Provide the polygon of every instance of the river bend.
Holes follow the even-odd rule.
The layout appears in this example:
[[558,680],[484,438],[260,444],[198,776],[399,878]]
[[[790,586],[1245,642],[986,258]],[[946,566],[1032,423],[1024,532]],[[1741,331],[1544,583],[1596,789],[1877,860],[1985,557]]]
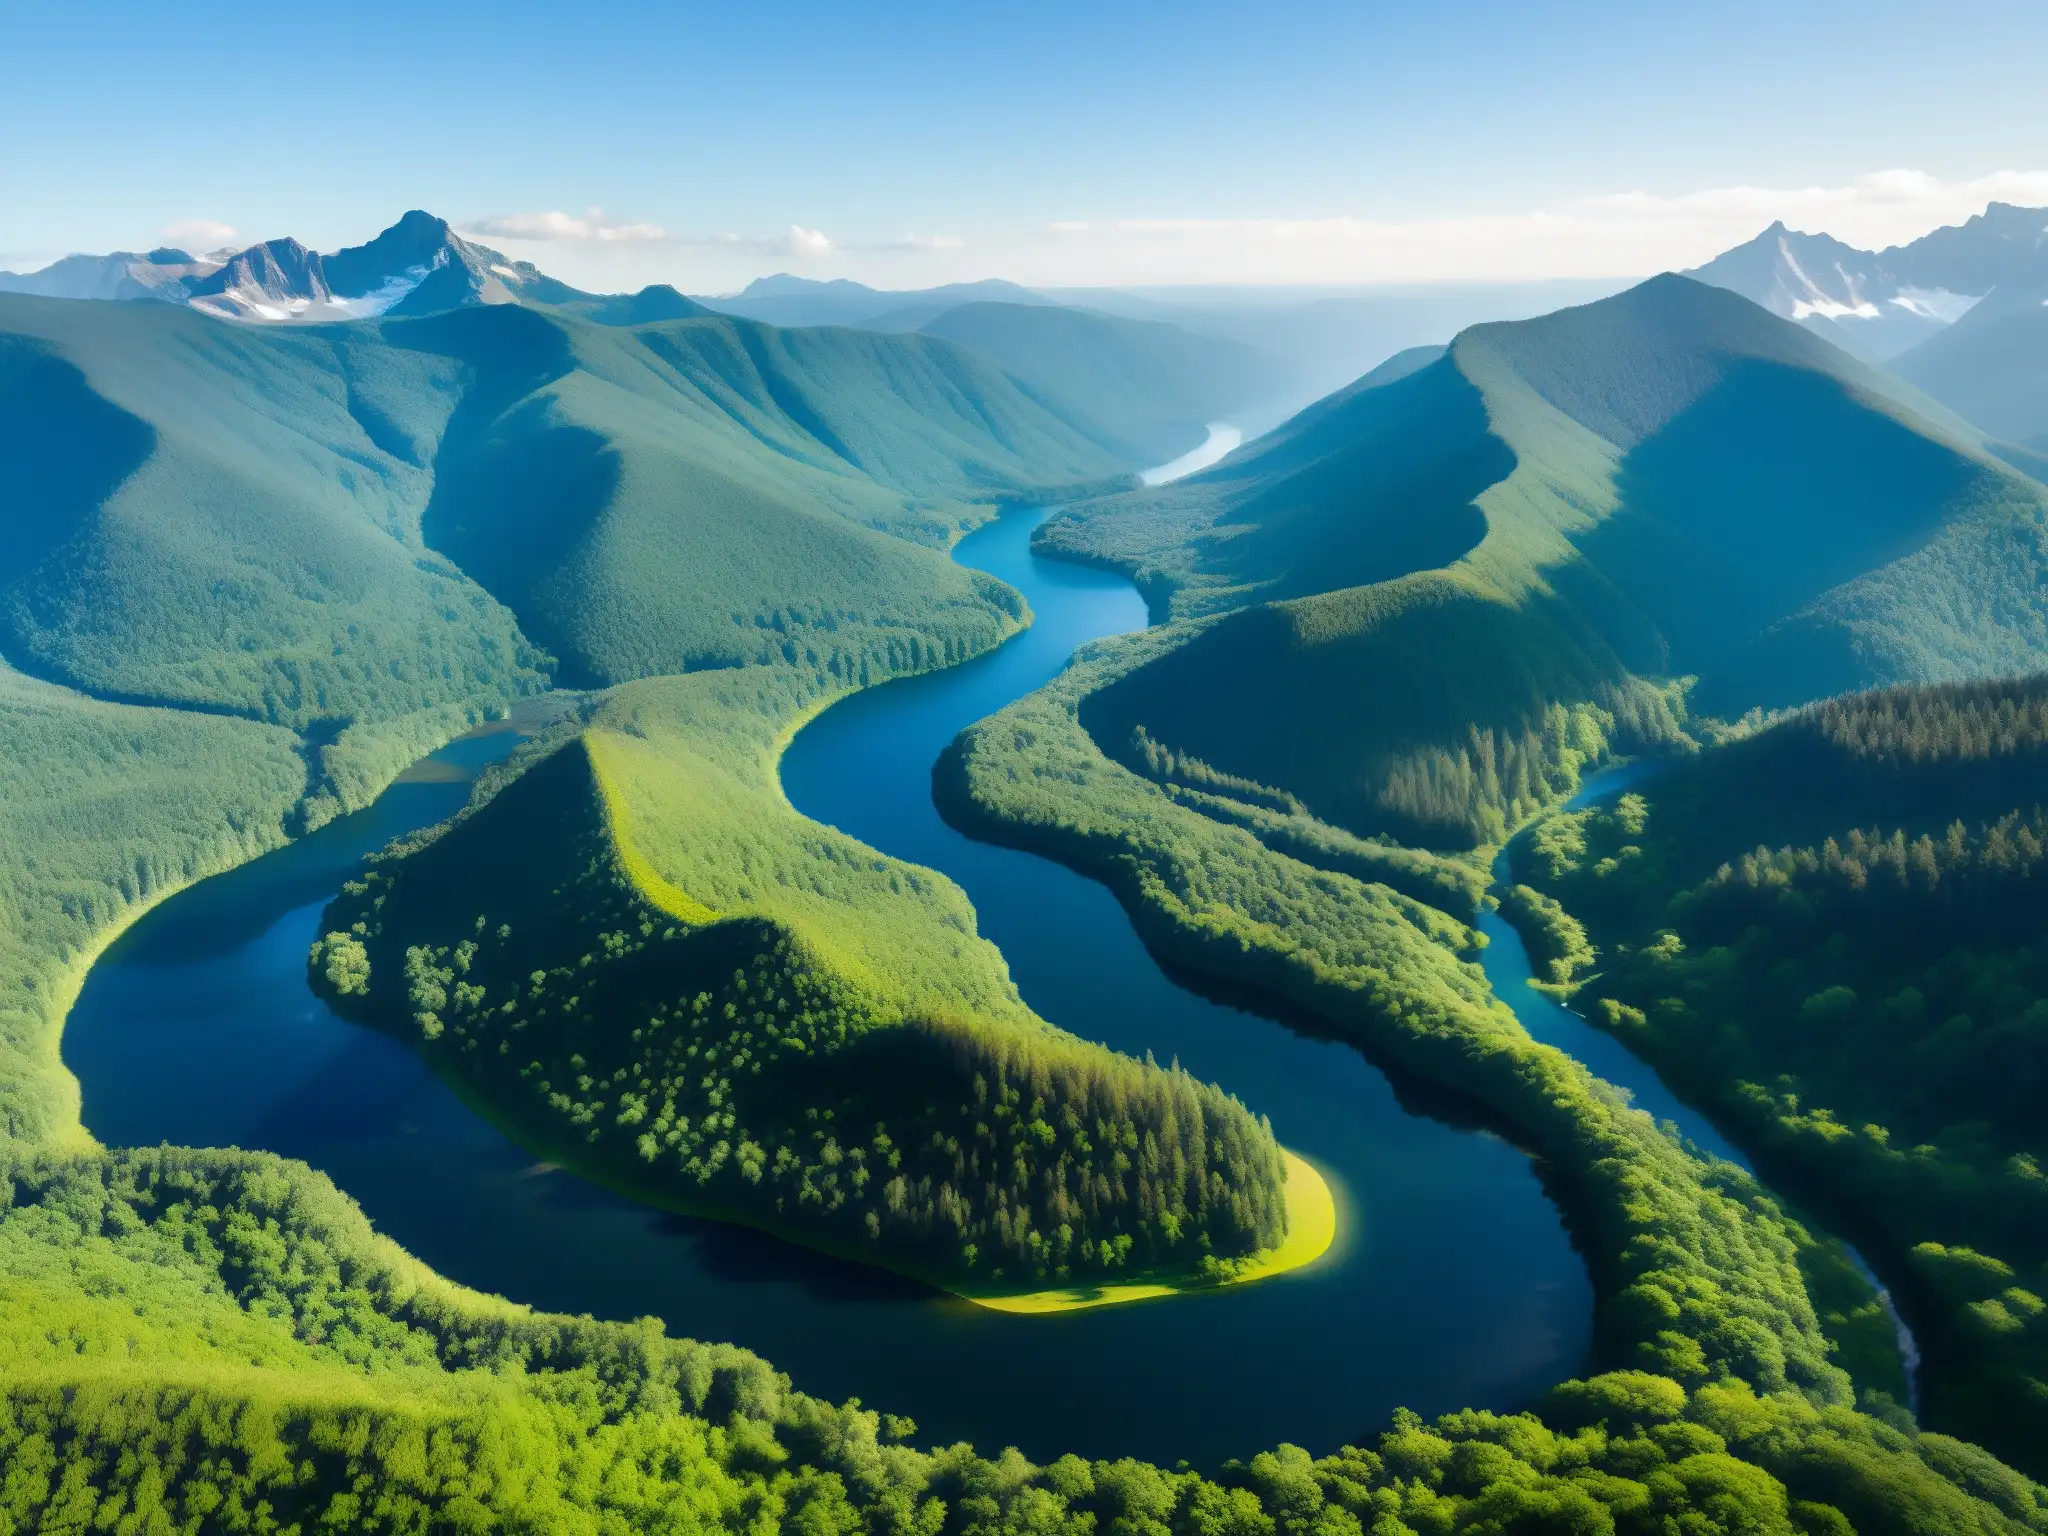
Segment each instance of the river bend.
[[1028,537],[1042,514],[1018,513],[963,539],[955,556],[1020,588],[1037,622],[999,650],[947,671],[890,683],[843,699],[800,732],[783,761],[783,784],[795,806],[888,852],[939,869],[964,885],[1032,1007],[1070,1031],[1222,1081],[1326,1173],[1341,1202],[1338,1247],[1307,1270],[1216,1293],[1036,1318],[991,1313],[903,1280],[731,1227],[650,1210],[537,1161],[472,1112],[400,1042],[340,1020],[307,989],[304,958],[323,906],[369,851],[460,808],[475,772],[518,740],[504,728],[468,737],[422,761],[368,810],[171,899],[139,921],[95,966],[67,1024],[63,1056],[83,1085],[86,1124],[108,1144],[243,1145],[302,1159],[329,1173],[382,1230],[446,1276],[540,1308],[620,1319],[657,1314],[677,1333],[756,1349],[808,1391],[912,1415],[925,1443],[1016,1444],[1032,1457],[1133,1455],[1205,1466],[1290,1440],[1320,1453],[1367,1435],[1399,1405],[1429,1414],[1464,1406],[1517,1407],[1584,1364],[1590,1331],[1590,1285],[1527,1158],[1495,1137],[1406,1107],[1360,1054],[1185,991],[1159,971],[1107,889],[1042,857],[970,842],[944,825],[930,802],[930,765],[955,733],[1050,679],[1080,642],[1144,626],[1144,603],[1119,576],[1033,557]]

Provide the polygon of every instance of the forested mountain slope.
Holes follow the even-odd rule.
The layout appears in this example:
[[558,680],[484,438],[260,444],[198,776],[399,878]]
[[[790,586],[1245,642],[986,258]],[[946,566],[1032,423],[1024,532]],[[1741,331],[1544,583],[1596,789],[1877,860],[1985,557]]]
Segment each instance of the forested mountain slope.
[[1175,614],[1216,615],[1181,646],[1090,700],[1087,722],[1113,754],[1267,786],[1352,831],[1457,846],[1488,839],[1568,785],[1589,752],[1677,739],[1678,712],[1665,680],[1697,677],[1688,708],[1729,715],[1889,680],[1979,675],[2025,665],[2048,648],[2048,493],[1983,451],[1973,430],[1901,385],[1734,295],[1670,276],[1582,309],[1465,332],[1439,362],[1385,381],[1369,377],[1189,482],[1083,504],[1047,529],[1048,548],[1128,568]]
[[626,328],[595,326],[513,310],[471,310],[435,318],[387,339],[468,362],[479,381],[444,426],[430,417],[412,429],[434,444],[435,492],[422,514],[423,536],[512,607],[529,633],[561,658],[564,679],[602,682],[704,667],[796,659],[857,680],[916,667],[911,649],[936,640],[946,655],[988,644],[1008,596],[944,558],[950,538],[1001,504],[1067,484],[1116,478],[1120,461],[1027,398],[989,362],[939,340],[847,330],[780,331],[728,317],[706,316]]
[[1550,818],[1515,846],[1516,876],[1555,900],[1587,936],[1572,968],[1594,971],[1583,993],[1589,1012],[1650,1057],[1667,1077],[1755,1145],[1789,1189],[1838,1215],[1909,1302],[1928,1355],[1926,1410],[1932,1421],[1984,1442],[2039,1476],[2048,1434],[2048,1184],[2039,1103],[2048,1078],[2048,950],[2042,943],[2048,870],[2048,680],[2031,679],[1895,689],[1831,700],[1668,770],[1607,806]]
[[456,371],[410,352],[395,352],[355,389],[330,340],[255,331],[168,306],[0,297],[0,463],[10,514],[0,541],[0,651],[18,665],[94,692],[232,712],[297,728],[391,717],[443,705],[495,706],[544,684],[547,667],[503,606],[419,541],[417,520],[433,485],[426,461],[379,448],[356,413],[380,388],[437,397]]
[[1046,486],[1116,474],[1117,460],[1028,399],[988,363],[937,340],[846,331],[792,334],[709,315],[619,329],[504,305],[314,329],[248,329],[167,306],[96,304],[0,296],[0,422],[11,503],[23,509],[0,537],[0,650],[25,667],[97,692],[228,710],[293,726],[373,720],[449,704],[492,707],[543,684],[551,671],[584,682],[804,653],[852,675],[902,669],[916,647],[987,644],[1009,601],[943,558],[949,535],[999,502]]
[[88,966],[106,940],[140,910],[182,886],[282,844],[309,778],[300,742],[280,726],[214,715],[103,702],[24,676],[0,663],[0,1158],[43,1145],[71,1149],[90,1142],[79,1123],[78,1087],[58,1058],[58,1033]]
[[[338,785],[337,751],[366,728],[424,749],[507,692],[459,668],[559,615],[533,565],[503,556],[567,508],[571,560],[615,533],[655,545],[654,503],[588,487],[759,445],[723,522],[692,523],[691,559],[746,561],[753,531],[794,526],[777,603],[839,600],[810,549],[876,519],[933,539],[994,501],[1088,466],[1029,457],[1026,412],[986,440],[906,352],[876,351],[874,373],[930,393],[914,428],[807,395],[810,365],[757,327],[654,341],[508,308],[260,336],[177,311],[132,357],[0,315],[23,368],[63,363],[11,397],[32,428],[91,451],[0,459],[49,511],[10,525],[5,584],[27,606],[56,589],[98,648],[45,624],[31,665],[114,692],[178,685],[190,709],[145,708],[2,674],[7,927],[0,929],[8,1139],[0,1153],[0,1512],[13,1528],[615,1531],[1248,1536],[1512,1530],[2013,1536],[2048,1529],[2043,1495],[1975,1448],[1856,1412],[1807,1277],[1838,1263],[1737,1170],[1704,1167],[1485,1000],[1465,925],[1427,903],[1470,906],[1471,865],[1363,842],[1296,812],[1231,800],[1256,828],[1229,827],[1097,754],[1064,695],[980,735],[1029,761],[1009,782],[1067,813],[1119,812],[1070,834],[1104,848],[1129,886],[1166,894],[1188,953],[1283,991],[1440,1084],[1457,1086],[1547,1159],[1581,1229],[1600,1294],[1598,1368],[1630,1367],[1561,1388],[1533,1414],[1460,1413],[1429,1427],[1408,1415],[1319,1460],[1286,1446],[1206,1476],[1139,1465],[914,1450],[907,1422],[806,1399],[744,1351],[667,1339],[661,1325],[550,1317],[449,1285],[375,1235],[343,1192],[303,1165],[231,1151],[97,1149],[83,1136],[54,1045],[79,964],[142,903],[281,840],[316,774]],[[759,612],[762,665],[624,685],[540,770],[611,761],[631,838],[577,845],[599,807],[529,773],[435,844],[469,906],[424,904],[421,955],[398,976],[451,1053],[513,1041],[465,1003],[516,1001],[490,912],[524,938],[517,905],[588,890],[591,950],[551,955],[523,1031],[555,1121],[643,1163],[642,1135],[678,1170],[790,1105],[746,1096],[756,1059],[789,1055],[782,1002],[842,1004],[831,976],[745,967],[700,1036],[695,995],[601,1040],[601,1064],[561,1024],[586,952],[606,988],[693,938],[655,923],[704,905],[802,930],[844,976],[885,968],[879,1001],[905,1010],[903,956],[974,948],[940,891],[880,893],[879,871],[779,806],[765,770],[790,714],[855,680],[823,669],[830,654],[918,666],[1003,634],[1017,619],[999,601],[916,584],[892,590],[885,634],[805,645]],[[486,495],[442,501],[503,451],[560,489],[492,532]],[[669,665],[703,591],[578,638],[593,674],[644,624]],[[447,670],[387,679],[432,615]],[[1128,1105],[1215,1104],[1194,1086],[1147,1073]],[[946,973],[994,1017],[1004,1010],[986,955]],[[482,586],[446,563],[454,528],[500,562]],[[233,647],[177,624],[233,600]],[[322,974],[384,983],[363,933],[365,973],[329,944]],[[973,451],[911,484],[927,448],[957,441]],[[809,1006],[804,1045],[861,1017]],[[492,823],[523,787],[542,800],[513,832]],[[835,896],[834,875],[864,886],[895,922]],[[1266,810],[1318,865],[1272,852]],[[519,856],[563,829],[575,862]],[[829,1194],[824,1145],[794,1181]],[[762,512],[819,492],[803,525]],[[432,583],[393,581],[387,543]],[[1070,695],[1105,680],[1091,663],[1062,684]],[[1044,1121],[1053,1146],[1080,1154],[1067,1123]],[[350,797],[382,782],[358,753]],[[669,426],[666,388],[702,438]],[[545,678],[536,646],[513,685]]]

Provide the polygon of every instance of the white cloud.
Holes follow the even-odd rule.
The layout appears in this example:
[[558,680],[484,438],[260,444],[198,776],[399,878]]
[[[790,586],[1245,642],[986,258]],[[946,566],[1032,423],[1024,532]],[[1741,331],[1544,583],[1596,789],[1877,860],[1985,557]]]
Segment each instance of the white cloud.
[[468,232],[482,237],[541,242],[570,241],[653,243],[668,240],[668,232],[652,223],[620,223],[607,219],[600,208],[591,207],[580,217],[557,210],[488,216],[470,223]]
[[2048,169],[1948,180],[1915,170],[1887,170],[1835,184],[1772,186],[1743,184],[1674,192],[1598,189],[1521,209],[1458,203],[1451,187],[1427,218],[1364,204],[1245,217],[1151,217],[1097,210],[1061,221],[979,225],[952,233],[850,234],[840,238],[795,222],[767,232],[696,232],[609,221],[601,212],[504,215],[470,225],[563,279],[604,291],[672,280],[688,292],[726,292],[781,266],[897,288],[999,276],[1034,285],[1255,284],[1354,284],[1532,280],[1573,277],[1624,279],[1698,265],[1777,221],[1875,249],[1981,213],[1987,201],[2048,205]]
[[1047,225],[1012,267],[1024,282],[1369,283],[1629,276],[1697,265],[1777,221],[1872,248],[1901,242],[1982,211],[1987,201],[2048,204],[2048,171],[2007,171],[1953,183],[1913,170],[1888,170],[1833,187],[1777,188],[1738,185],[1670,196],[1633,191],[1583,196],[1552,208],[1513,213],[1480,213],[1407,221],[1348,214],[1310,218],[1061,220]]
[[833,241],[820,231],[792,224],[786,237],[789,254],[814,258],[830,255],[833,249]]
[[874,242],[851,248],[881,252],[934,252],[957,251],[965,248],[966,242],[960,237],[948,235],[924,235],[909,233],[896,240]]
[[832,239],[820,231],[792,223],[784,233],[769,235],[673,233],[654,223],[619,223],[606,218],[601,209],[594,207],[577,216],[559,210],[493,215],[471,221],[463,229],[470,235],[508,242],[657,246],[694,250],[720,250],[743,254],[813,260],[831,255],[836,248]]
[[724,251],[739,254],[804,259],[828,256],[836,249],[834,242],[821,232],[792,224],[784,234],[755,236],[729,232],[712,235],[682,236],[673,237],[673,243],[688,248]]
[[199,251],[205,251],[228,245],[235,239],[237,232],[233,226],[217,220],[203,219],[189,219],[175,222],[163,229],[160,237],[167,245]]

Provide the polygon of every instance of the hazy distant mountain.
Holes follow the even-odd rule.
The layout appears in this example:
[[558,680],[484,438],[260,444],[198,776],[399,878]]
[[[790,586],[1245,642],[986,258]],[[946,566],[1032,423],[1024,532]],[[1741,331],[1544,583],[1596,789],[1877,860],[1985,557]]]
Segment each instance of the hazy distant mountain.
[[1044,295],[1048,300],[1137,319],[1168,322],[1199,335],[1244,344],[1280,361],[1290,373],[1286,390],[1265,413],[1231,419],[1253,437],[1313,402],[1346,386],[1405,349],[1442,344],[1472,324],[1519,320],[1609,296],[1627,284],[1620,279],[1576,279],[1502,284],[1458,283],[1317,289],[1294,286],[1219,285],[1135,290],[1050,289]]
[[2041,453],[2048,452],[2048,210],[1992,203],[1983,214],[1883,252],[1864,252],[1823,235],[1801,234],[1776,223],[1756,239],[1717,258],[1691,275],[1743,294],[1783,317],[1797,321],[1867,359],[1881,362],[1992,437]]
[[633,294],[582,296],[557,302],[556,307],[603,325],[634,326],[661,321],[699,317],[713,312],[666,284],[647,286]]
[[1781,222],[1687,275],[1738,292],[1782,317],[1799,322],[1869,360],[1888,361],[1931,339],[1962,319],[1985,296],[2003,285],[2037,283],[2048,271],[2048,211],[1994,203],[1983,214],[1883,252],[1862,251],[1825,235],[1791,231]]
[[918,328],[924,333],[964,345],[994,360],[1037,401],[1129,462],[1163,464],[1201,443],[1211,422],[1238,422],[1248,412],[1257,415],[1286,390],[1293,371],[1276,358],[1241,342],[1196,334],[1179,326],[1045,304],[976,302],[950,307]]
[[1529,318],[1565,305],[1605,297],[1624,283],[1608,279],[1499,284],[1455,284],[1328,288],[1240,285],[1146,289],[1068,288],[1037,290],[995,279],[916,290],[880,290],[847,280],[820,281],[783,273],[756,280],[738,295],[698,298],[708,308],[785,326],[850,325],[885,331],[928,329],[967,305],[1030,306],[1169,325],[1198,337],[1250,350],[1239,355],[1255,372],[1228,419],[1253,436],[1315,400],[1345,385],[1405,348],[1442,343],[1466,326],[1487,321]]
[[[2000,284],[1958,323],[1893,361],[1894,371],[1993,437],[2048,455],[2048,271],[2031,282],[2014,281]],[[2026,464],[2031,473],[2041,468],[2036,462]]]
[[220,262],[166,246],[143,254],[122,251],[103,256],[81,254],[68,256],[43,269],[28,273],[0,272],[0,292],[15,292],[47,297],[100,300],[168,298],[181,303],[186,282],[218,269]]
[[220,270],[188,287],[186,301],[194,307],[229,318],[263,321],[313,321],[430,313],[474,305],[528,302],[555,303],[589,296],[545,276],[527,262],[512,263],[498,252],[463,239],[443,220],[415,209],[370,242],[323,257],[290,238],[270,241],[238,253]]
[[1742,294],[1782,317],[1805,324],[1852,352],[1871,360],[1883,360],[1915,346],[1958,318],[1981,295],[1919,289],[1879,255],[1855,249],[1827,235],[1792,231],[1778,221],[1751,241],[1729,251],[1687,275]]
[[823,281],[780,273],[755,280],[737,295],[699,298],[706,308],[782,326],[853,325],[882,330],[915,330],[945,311],[966,303],[985,302],[1040,305],[1053,302],[1029,289],[997,278],[919,290],[880,290],[846,279]]
[[446,221],[415,209],[368,243],[323,256],[289,236],[203,259],[170,248],[140,255],[71,256],[33,274],[0,274],[0,290],[76,299],[146,299],[182,304],[220,317],[259,323],[313,322],[430,313],[474,305],[510,303],[571,304],[595,298],[456,234]]

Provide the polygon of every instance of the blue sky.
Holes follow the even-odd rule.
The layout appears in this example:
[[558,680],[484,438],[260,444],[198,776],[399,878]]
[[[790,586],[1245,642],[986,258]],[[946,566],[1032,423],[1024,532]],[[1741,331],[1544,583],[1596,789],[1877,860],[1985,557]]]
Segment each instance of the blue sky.
[[146,246],[176,227],[189,243],[225,227],[241,242],[289,232],[324,250],[362,239],[409,206],[429,207],[572,279],[610,288],[660,277],[703,291],[779,268],[900,285],[1000,273],[1036,282],[1323,281],[1629,274],[1699,259],[1780,215],[1871,243],[1905,237],[1999,196],[2048,202],[2048,96],[2039,87],[2048,5],[2011,3],[1716,4],[1286,3],[1259,6],[1073,4],[544,5],[441,3],[207,10],[151,5],[9,5],[0,16],[0,265],[27,266],[70,250]]

